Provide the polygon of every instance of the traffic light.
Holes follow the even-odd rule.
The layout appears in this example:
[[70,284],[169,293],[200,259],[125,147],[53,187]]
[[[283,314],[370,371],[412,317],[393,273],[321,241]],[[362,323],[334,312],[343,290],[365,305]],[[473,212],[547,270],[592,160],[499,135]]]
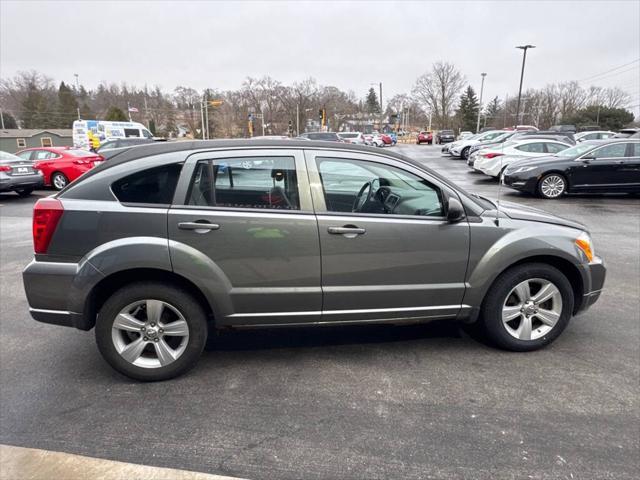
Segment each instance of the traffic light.
[[319,117],[319,120],[322,124],[323,118],[323,109],[319,109],[318,113]]
[[291,120],[289,120],[288,125],[288,132],[291,137],[293,133],[293,124]]

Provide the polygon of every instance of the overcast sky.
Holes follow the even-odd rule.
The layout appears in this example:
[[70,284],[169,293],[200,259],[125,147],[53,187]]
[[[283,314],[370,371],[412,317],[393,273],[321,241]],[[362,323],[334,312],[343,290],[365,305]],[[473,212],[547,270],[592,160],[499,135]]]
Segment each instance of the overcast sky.
[[[396,93],[409,92],[416,78],[438,60],[453,62],[466,76],[468,81],[479,90],[480,72],[486,72],[485,99],[517,93],[522,53],[513,47],[528,43],[538,46],[528,54],[524,87],[541,87],[548,83],[585,79],[630,62],[629,66],[581,83],[622,87],[632,95],[632,106],[640,103],[640,1],[603,1],[395,2],[218,2],[122,1],[100,2],[24,1],[0,0],[0,76],[6,79],[21,70],[36,69],[57,80],[74,81],[74,72],[79,74],[81,83],[93,89],[101,81],[156,85],[171,91],[176,85],[225,89],[237,89],[245,77],[269,75],[286,84],[312,75],[323,85],[332,85],[364,95],[372,82],[382,81],[385,99]],[[632,108],[638,116],[640,107]]]

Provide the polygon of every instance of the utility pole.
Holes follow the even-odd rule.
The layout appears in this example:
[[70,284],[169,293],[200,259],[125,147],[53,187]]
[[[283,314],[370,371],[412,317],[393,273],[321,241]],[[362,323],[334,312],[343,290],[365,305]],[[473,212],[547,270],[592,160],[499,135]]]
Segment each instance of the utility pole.
[[204,141],[205,137],[204,116],[204,97],[203,95],[203,99],[201,102],[201,130],[202,138]]
[[600,126],[599,125],[600,109],[601,108],[600,103],[601,102],[598,102],[597,115],[596,121],[596,125]]
[[206,139],[209,139],[209,125],[208,104],[208,97],[205,92],[204,97],[204,103],[205,113],[204,111],[205,117],[205,127],[202,128],[206,128]]
[[503,110],[503,128],[506,128],[507,111],[508,103],[508,94],[509,93],[505,94],[505,100]]
[[5,128],[4,119],[3,113],[1,108],[0,110],[0,122],[2,130],[6,129]]
[[485,78],[487,74],[485,73],[481,73],[482,78],[479,105],[478,117],[477,120],[476,133],[479,133],[480,127],[480,118],[482,110],[483,90]]
[[145,115],[147,122],[147,128],[150,129],[150,125],[148,109],[147,101],[146,88],[145,86],[145,94],[144,101]]
[[262,105],[261,106],[261,113],[262,131],[262,136],[265,136],[265,126],[264,115],[264,111]]
[[299,103],[296,103],[296,136],[299,136],[300,134],[299,127],[300,129],[300,118],[299,107]]
[[533,45],[526,44],[528,45],[516,46],[515,48],[523,50],[523,59],[522,64],[520,81],[518,97],[517,105],[516,118],[516,125],[518,124],[520,112],[521,101],[521,97],[523,81],[524,72],[526,60],[527,50],[530,48],[537,48]]

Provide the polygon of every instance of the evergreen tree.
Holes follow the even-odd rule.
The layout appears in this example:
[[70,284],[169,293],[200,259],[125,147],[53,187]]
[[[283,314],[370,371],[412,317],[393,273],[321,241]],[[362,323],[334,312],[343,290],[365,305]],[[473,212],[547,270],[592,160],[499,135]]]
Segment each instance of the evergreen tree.
[[597,125],[604,130],[611,130],[615,131],[620,129],[633,122],[634,118],[633,114],[624,108],[609,108],[607,107],[593,105],[577,111],[572,115],[561,118],[563,123],[576,125],[577,127],[586,126]]
[[473,88],[469,85],[460,98],[457,114],[461,129],[465,131],[475,131],[476,129],[477,119],[479,111],[479,103]]
[[501,110],[502,107],[501,102],[497,96],[492,100],[490,101],[486,107],[485,113],[488,118],[492,119],[496,118]]
[[105,120],[110,121],[128,121],[128,117],[125,114],[120,108],[113,106],[111,106],[108,111]]
[[366,104],[367,112],[371,114],[375,114],[380,113],[380,105],[376,93],[375,89],[373,87],[369,89],[366,99]]
[[78,105],[73,91],[63,82],[61,82],[58,92],[58,112],[54,118],[58,120],[54,122],[60,128],[71,128],[74,120],[77,118],[77,113]]
[[9,113],[3,111],[2,114],[2,123],[1,121],[0,126],[3,125],[5,129],[17,129],[18,127],[17,123],[14,117]]

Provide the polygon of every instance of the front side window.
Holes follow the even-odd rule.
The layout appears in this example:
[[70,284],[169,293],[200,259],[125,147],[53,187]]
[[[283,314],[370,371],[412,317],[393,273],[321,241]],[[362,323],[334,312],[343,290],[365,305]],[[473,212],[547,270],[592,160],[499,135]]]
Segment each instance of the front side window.
[[140,171],[127,176],[117,181],[112,184],[112,190],[117,199],[122,203],[170,205],[171,204],[182,166],[182,164],[171,164]]
[[51,147],[53,146],[51,137],[42,137],[41,140],[41,146],[44,147]]
[[153,135],[148,130],[144,129],[143,128],[142,133],[144,138],[149,138],[149,139],[153,138]]
[[615,143],[598,149],[593,152],[594,158],[598,159],[611,158],[621,158],[625,157],[627,145],[626,143]]
[[555,143],[548,143],[546,144],[547,152],[552,153],[557,153],[569,147],[566,146],[561,144]]
[[422,216],[441,217],[444,211],[440,190],[422,178],[396,167],[368,161],[318,157],[316,161],[322,184],[327,211],[333,212]]
[[298,186],[294,157],[270,157],[243,157],[200,161],[197,165],[188,195],[187,204],[192,205],[215,207],[262,209],[289,210],[300,210]]

